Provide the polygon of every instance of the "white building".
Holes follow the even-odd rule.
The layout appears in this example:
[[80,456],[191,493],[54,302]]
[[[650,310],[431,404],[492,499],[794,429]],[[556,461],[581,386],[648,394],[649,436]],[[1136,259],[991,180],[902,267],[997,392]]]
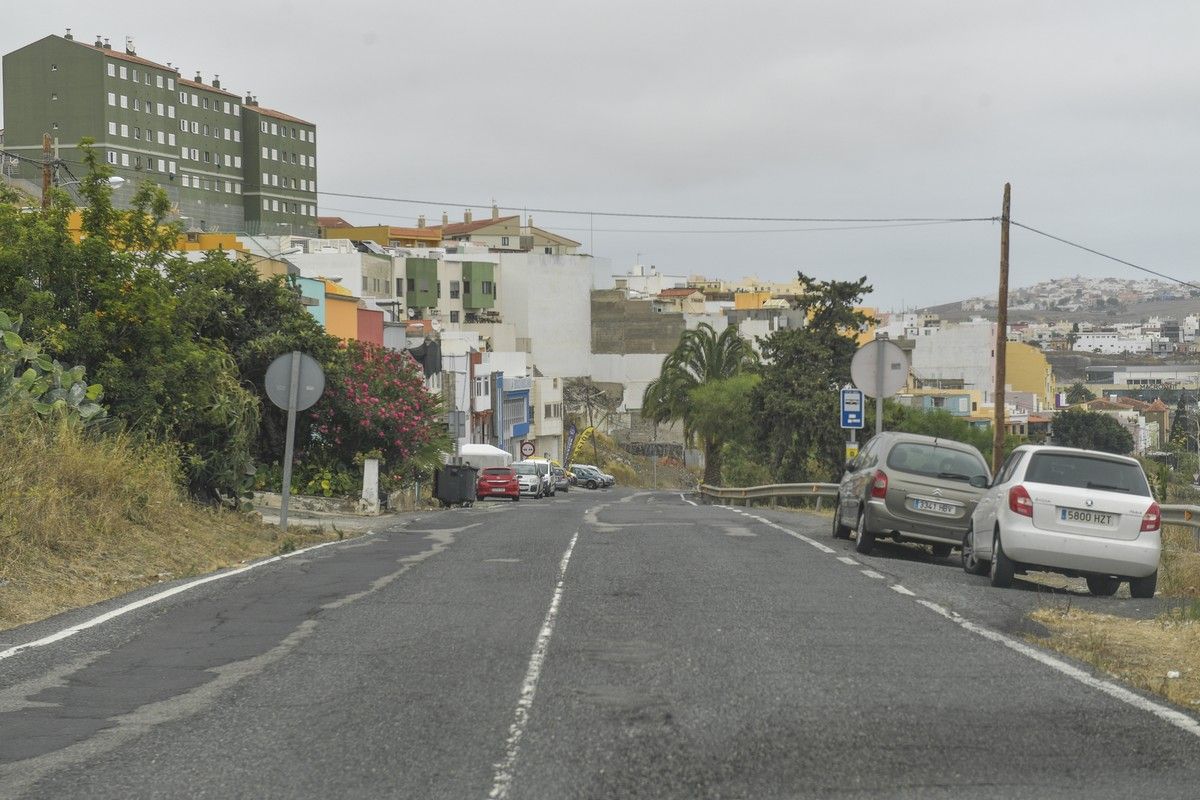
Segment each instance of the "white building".
[[912,369],[914,376],[921,380],[961,380],[964,388],[982,391],[984,402],[990,402],[994,390],[996,327],[994,322],[977,319],[965,324],[947,326],[936,332],[916,338],[912,356]]

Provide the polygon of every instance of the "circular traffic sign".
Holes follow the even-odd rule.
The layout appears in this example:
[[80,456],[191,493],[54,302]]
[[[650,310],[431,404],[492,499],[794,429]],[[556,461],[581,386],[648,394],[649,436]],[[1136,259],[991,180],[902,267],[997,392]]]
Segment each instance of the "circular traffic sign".
[[520,450],[523,457],[528,458],[533,456],[536,451],[536,446],[534,442],[526,440],[521,442]]
[[306,410],[316,403],[323,393],[325,382],[324,372],[318,362],[309,355],[298,352],[284,354],[276,358],[267,369],[265,380],[265,386],[268,397],[274,404],[285,410],[289,408],[289,396],[291,385],[293,356],[299,358],[299,371],[294,408],[298,411]]
[[[854,385],[870,398],[889,397],[906,385],[908,378],[908,365],[903,350],[893,342],[885,339],[875,339],[861,346],[853,357],[851,364],[851,375]],[[879,370],[881,358],[883,370]]]

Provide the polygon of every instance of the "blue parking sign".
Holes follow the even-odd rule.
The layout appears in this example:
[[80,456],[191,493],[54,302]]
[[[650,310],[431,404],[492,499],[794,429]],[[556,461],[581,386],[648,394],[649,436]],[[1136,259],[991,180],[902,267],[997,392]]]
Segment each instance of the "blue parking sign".
[[864,427],[864,412],[863,391],[853,388],[843,388],[840,395],[841,428],[860,429]]

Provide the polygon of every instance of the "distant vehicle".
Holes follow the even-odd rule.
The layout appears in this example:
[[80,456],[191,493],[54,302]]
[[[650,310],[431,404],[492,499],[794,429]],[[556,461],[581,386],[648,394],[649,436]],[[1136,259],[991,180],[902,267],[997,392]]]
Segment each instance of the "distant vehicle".
[[1161,551],[1161,511],[1139,462],[1133,458],[1095,451],[1052,446],[1024,445],[1014,450],[978,505],[962,543],[962,567],[970,574],[989,574],[992,586],[1008,587],[1015,575],[1029,571],[1051,571],[1085,579],[1091,595],[1110,596],[1127,580],[1132,597],[1149,598],[1155,594]]
[[593,465],[579,464],[581,465],[573,465],[573,468],[583,467],[596,473],[599,477],[599,486],[606,487],[615,485],[615,478],[610,474],[602,472],[599,468]]
[[922,435],[896,432],[885,432],[872,437],[855,459],[848,463],[839,486],[832,525],[834,538],[849,538],[852,528],[845,522],[852,519],[857,533],[856,550],[864,554],[870,553],[878,536],[889,536],[896,541],[913,541],[930,545],[934,557],[944,558],[961,543],[971,517],[990,477],[988,468],[980,452],[969,444]]
[[587,465],[573,465],[573,469],[576,475],[578,484],[584,486],[589,489],[597,489],[606,485],[604,477],[599,471],[594,468]]
[[481,501],[489,497],[507,497],[519,502],[521,494],[521,484],[516,470],[512,467],[489,467],[482,470],[477,482],[476,499]]
[[571,484],[566,472],[561,466],[552,466],[551,473],[555,483],[556,491],[568,492]]
[[526,459],[526,460],[514,463],[514,466],[524,464],[533,466],[541,480],[542,490],[542,496],[553,496],[556,492],[556,486],[552,474],[552,465],[548,460],[542,459]]
[[538,500],[546,495],[545,484],[541,474],[536,465],[528,462],[515,462],[512,466],[517,475],[520,487],[520,494],[531,496]]

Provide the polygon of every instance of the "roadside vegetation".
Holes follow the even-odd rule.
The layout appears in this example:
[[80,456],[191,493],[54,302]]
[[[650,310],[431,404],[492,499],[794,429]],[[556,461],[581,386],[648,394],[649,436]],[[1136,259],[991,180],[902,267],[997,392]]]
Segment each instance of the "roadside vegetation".
[[295,349],[321,362],[327,376],[326,396],[298,419],[294,489],[343,485],[356,493],[365,457],[380,459],[382,491],[399,493],[421,483],[447,443],[438,397],[428,394],[413,359],[372,345],[342,342],[328,335],[302,304],[298,287],[286,277],[262,278],[252,262],[217,250],[193,259],[176,250],[180,229],[167,221],[170,206],[162,190],[144,182],[127,211],[113,207],[108,169],[84,143],[88,170],[79,190],[84,200],[80,229],[72,228],[73,200],[54,190],[48,208],[34,208],[13,192],[0,193],[0,626],[20,624],[162,579],[194,574],[299,545],[298,537],[282,538],[243,512],[254,486],[278,491],[286,414],[267,401],[262,377],[273,358]]
[[87,428],[68,415],[40,416],[27,407],[9,407],[0,413],[0,578],[0,630],[34,621],[69,609],[89,605],[156,582],[204,573],[325,537],[308,534],[283,536],[277,528],[265,526],[252,515],[190,501],[183,489],[180,461],[172,447],[140,440],[125,432],[107,433]]

